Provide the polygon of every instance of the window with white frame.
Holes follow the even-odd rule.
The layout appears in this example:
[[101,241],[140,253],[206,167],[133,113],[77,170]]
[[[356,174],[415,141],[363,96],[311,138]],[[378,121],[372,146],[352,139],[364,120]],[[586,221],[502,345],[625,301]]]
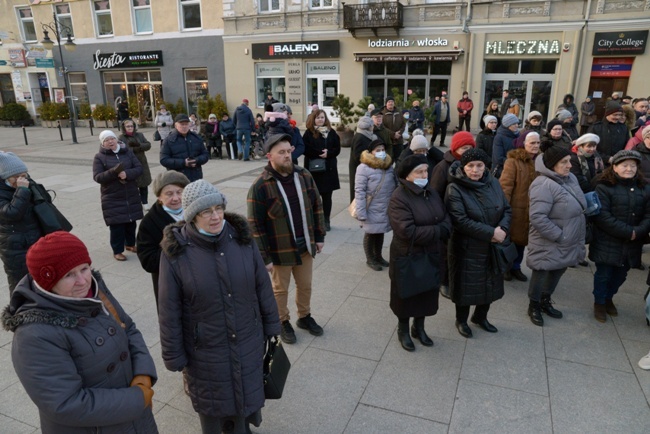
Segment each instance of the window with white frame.
[[152,14],[151,9],[150,0],[132,0],[133,20],[134,25],[136,34],[144,34],[153,32],[152,18]]
[[180,10],[181,26],[182,30],[197,29],[201,28],[201,0],[180,0]]
[[110,0],[93,0],[95,21],[97,34],[98,37],[107,36],[113,36],[113,31]]
[[313,9],[321,9],[332,8],[333,4],[333,0],[310,0],[310,8]]
[[33,42],[37,41],[37,39],[34,21],[31,9],[30,7],[23,7],[17,9],[19,24],[24,42]]
[[208,72],[207,68],[198,68],[194,69],[185,69],[185,75],[187,103],[188,113],[198,112],[199,101],[203,100],[209,96],[208,77]]
[[259,11],[262,12],[279,12],[280,10],[280,0],[258,0],[259,2]]
[[71,13],[70,12],[70,7],[68,3],[64,3],[55,5],[55,12],[57,20],[60,25],[60,31],[62,39],[67,37],[69,31],[71,37],[74,37],[74,33]]

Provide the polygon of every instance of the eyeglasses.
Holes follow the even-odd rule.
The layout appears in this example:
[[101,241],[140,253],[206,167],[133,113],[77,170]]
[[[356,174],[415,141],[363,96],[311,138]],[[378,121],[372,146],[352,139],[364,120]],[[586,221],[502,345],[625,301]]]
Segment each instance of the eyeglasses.
[[202,211],[198,213],[198,216],[202,218],[210,218],[216,211],[217,215],[223,215],[225,211],[222,206],[216,206],[209,208]]

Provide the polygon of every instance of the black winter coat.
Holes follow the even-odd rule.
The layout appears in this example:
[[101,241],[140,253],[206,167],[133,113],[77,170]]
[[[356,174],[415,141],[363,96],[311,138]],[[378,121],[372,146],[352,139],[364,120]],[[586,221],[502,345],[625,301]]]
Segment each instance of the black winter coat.
[[[429,167],[428,168],[428,179],[431,180],[432,173],[437,164],[444,160],[444,154],[437,146],[432,146],[427,152],[426,156]],[[404,149],[400,155],[396,163],[396,167],[409,156],[413,155],[413,151],[407,145]]]
[[[599,179],[595,190],[602,204],[602,208],[599,214],[593,217],[593,237],[589,250],[589,257],[593,262],[620,267],[627,265],[633,268],[638,267],[641,263],[642,246],[650,229],[650,185],[641,186],[636,180],[623,179],[610,173]],[[635,240],[631,240],[633,230],[636,234]]]
[[[400,178],[398,187],[392,194],[388,208],[388,215],[393,232],[393,236],[390,248],[390,255],[389,276],[391,280],[390,306],[393,312],[398,318],[430,316],[437,312],[439,294],[438,290],[427,292],[405,299],[399,298],[397,281],[394,279],[396,258],[408,255],[412,240],[413,244],[411,253],[427,252],[435,258],[440,258],[441,246],[449,237],[451,230],[451,223],[440,196],[428,185],[423,189],[408,181]],[[441,261],[437,259],[433,264],[437,264]]]
[[363,151],[369,150],[369,145],[372,141],[372,139],[361,133],[355,133],[352,140],[350,152],[349,166],[350,202],[355,198],[355,176],[357,167],[361,164],[360,159]]
[[451,151],[446,151],[443,156],[443,160],[438,163],[433,169],[430,179],[430,183],[433,189],[437,191],[441,199],[444,199],[447,186],[449,182],[449,168],[456,160]]
[[340,185],[337,164],[337,157],[340,153],[341,149],[339,135],[331,128],[326,139],[319,132],[315,138],[312,131],[306,130],[302,138],[305,145],[304,160],[304,166],[308,171],[310,159],[320,158],[319,156],[326,148],[328,151],[325,165],[327,169],[323,172],[310,172],[317,186],[319,193],[328,193],[340,189]]
[[180,222],[165,229],[160,267],[160,287],[159,320],[163,362],[170,371],[184,371],[195,412],[213,417],[246,416],[253,414],[264,405],[263,361],[265,337],[280,334],[280,322],[270,279],[245,217],[226,212],[224,230],[216,237],[202,236],[191,223]]
[[[95,181],[101,185],[101,201],[104,220],[107,226],[135,222],[143,217],[143,211],[140,194],[135,180],[142,174],[142,166],[132,151],[120,142],[120,150],[116,155],[111,149],[107,149],[100,146],[99,152],[95,155],[93,165],[93,176]],[[118,174],[114,169],[120,162],[127,176],[125,184],[119,181]]]
[[139,188],[146,188],[151,184],[152,180],[151,173],[145,153],[151,149],[151,143],[145,138],[144,134],[137,132],[135,124],[134,125],[134,132],[132,136],[126,135],[124,125],[123,123],[121,127],[123,134],[117,139],[124,143],[132,150],[136,157],[141,163],[143,171],[142,175],[137,178],[136,183]]
[[42,231],[33,211],[32,193],[28,188],[20,187],[16,189],[7,185],[4,180],[0,180],[0,257],[3,262],[8,281],[10,292],[14,289],[17,284],[28,272],[25,259],[27,250],[42,236]]
[[589,132],[598,135],[600,139],[597,149],[606,165],[609,165],[609,159],[617,152],[624,149],[629,138],[626,125],[618,122],[614,123],[609,122],[605,117],[604,119],[595,123],[589,128]]
[[476,149],[482,149],[488,156],[489,160],[487,166],[491,170],[492,165],[493,144],[496,132],[489,129],[484,129],[476,135]]
[[650,184],[650,150],[643,142],[638,144],[632,149],[640,153],[641,157],[641,162],[638,170],[643,174],[646,183]]
[[170,224],[176,223],[175,221],[163,208],[161,204],[157,201],[150,209],[144,217],[139,225],[137,237],[137,254],[143,269],[149,273],[159,273],[159,268],[160,258],[162,250],[160,243],[162,241],[164,228]]
[[507,233],[509,233],[511,218],[511,208],[497,180],[488,171],[480,181],[472,181],[463,172],[458,161],[450,167],[450,183],[446,190],[445,202],[453,224],[453,230],[448,246],[448,262],[451,297],[454,303],[461,306],[489,304],[503,297],[504,293],[503,275],[493,270],[491,264],[491,240],[494,234],[494,230],[498,225]]
[[[169,170],[176,170],[186,175],[191,182],[202,179],[203,175],[201,166],[207,163],[209,158],[209,154],[200,136],[191,131],[184,137],[175,130],[163,141],[160,151],[160,164]],[[189,157],[196,160],[196,167],[187,167],[184,160]]]

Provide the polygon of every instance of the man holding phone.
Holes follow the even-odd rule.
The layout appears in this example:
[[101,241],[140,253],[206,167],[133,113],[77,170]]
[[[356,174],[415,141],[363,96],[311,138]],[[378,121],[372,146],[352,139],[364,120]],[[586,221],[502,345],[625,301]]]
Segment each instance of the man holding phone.
[[160,164],[169,170],[176,170],[186,175],[191,182],[202,179],[203,175],[201,166],[205,164],[209,158],[209,154],[200,136],[190,130],[190,120],[187,114],[178,114],[175,119],[175,130],[172,131],[163,142],[160,151]]

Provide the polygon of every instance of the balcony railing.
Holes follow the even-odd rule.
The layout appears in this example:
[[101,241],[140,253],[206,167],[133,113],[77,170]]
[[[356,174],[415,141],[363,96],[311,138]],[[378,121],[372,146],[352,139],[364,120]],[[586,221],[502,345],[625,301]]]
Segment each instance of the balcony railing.
[[347,5],[343,4],[344,20],[344,28],[350,31],[354,37],[357,30],[366,29],[370,29],[377,37],[378,29],[385,28],[393,28],[399,35],[399,29],[403,27],[403,5],[398,2],[382,2],[379,3]]

